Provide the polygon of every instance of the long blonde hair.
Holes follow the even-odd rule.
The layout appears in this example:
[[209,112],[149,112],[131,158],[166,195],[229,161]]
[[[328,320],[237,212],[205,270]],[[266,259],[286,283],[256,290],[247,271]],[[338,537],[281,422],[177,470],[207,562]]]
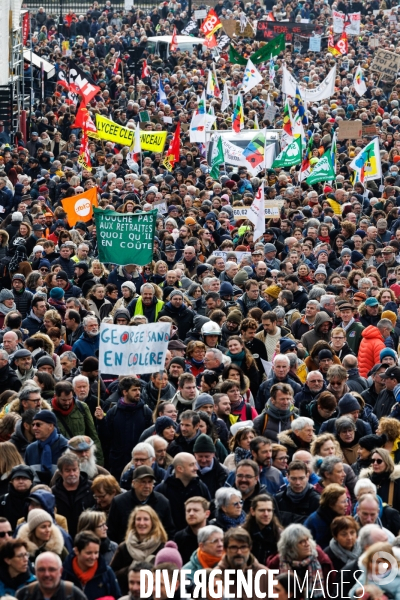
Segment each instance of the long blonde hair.
[[160,543],[166,543],[168,539],[167,534],[157,514],[154,509],[149,506],[137,506],[131,513],[129,519],[125,539],[126,541],[132,531],[135,535],[137,533],[135,525],[135,520],[137,515],[140,511],[144,512],[148,514],[151,520],[152,524],[152,528],[149,534],[148,538],[158,538],[160,541]]

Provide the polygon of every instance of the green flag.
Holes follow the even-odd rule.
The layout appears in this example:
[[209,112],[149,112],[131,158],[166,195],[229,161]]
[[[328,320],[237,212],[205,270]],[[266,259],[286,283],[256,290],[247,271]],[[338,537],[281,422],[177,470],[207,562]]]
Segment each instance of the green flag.
[[306,180],[307,184],[312,185],[319,182],[329,181],[335,179],[335,172],[334,167],[332,161],[331,151],[329,148],[323,155],[316,165],[311,173]]
[[153,258],[153,242],[155,234],[155,228],[158,211],[154,210],[132,214],[125,214],[93,207],[94,216],[97,234],[99,260],[104,263],[112,263],[120,265],[134,264],[143,266],[151,262]]
[[299,136],[291,143],[277,156],[272,165],[272,168],[281,168],[293,166],[302,163],[302,147],[301,136]]
[[212,151],[211,166],[210,175],[213,179],[218,180],[219,178],[219,168],[221,164],[224,164],[224,154],[221,136],[218,136],[216,143],[214,142]]
[[272,55],[274,57],[285,51],[285,35],[282,33],[277,36],[251,55],[250,59],[254,64],[258,64],[269,61]]
[[246,65],[247,65],[247,59],[242,56],[232,45],[230,45],[228,55],[229,53],[229,62],[233,64]]

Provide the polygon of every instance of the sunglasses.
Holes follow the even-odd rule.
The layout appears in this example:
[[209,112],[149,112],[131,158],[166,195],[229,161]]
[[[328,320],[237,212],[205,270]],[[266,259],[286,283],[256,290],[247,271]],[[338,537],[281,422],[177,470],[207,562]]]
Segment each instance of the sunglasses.
[[370,462],[378,464],[379,465],[383,463],[383,460],[381,459],[372,459],[372,461]]
[[6,531],[0,532],[0,538],[5,538],[6,535],[11,536],[13,535],[13,531],[11,529],[10,531]]

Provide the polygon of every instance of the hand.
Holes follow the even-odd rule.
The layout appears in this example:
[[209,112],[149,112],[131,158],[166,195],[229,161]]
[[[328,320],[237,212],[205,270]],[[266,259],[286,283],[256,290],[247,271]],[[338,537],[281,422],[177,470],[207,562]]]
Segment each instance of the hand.
[[95,416],[98,420],[102,420],[103,419],[105,415],[103,409],[99,406],[97,406],[95,412]]

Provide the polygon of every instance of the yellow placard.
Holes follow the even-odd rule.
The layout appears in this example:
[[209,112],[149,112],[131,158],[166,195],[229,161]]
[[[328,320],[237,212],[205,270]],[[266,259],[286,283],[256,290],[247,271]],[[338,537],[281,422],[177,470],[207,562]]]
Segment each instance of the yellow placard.
[[[122,145],[131,147],[134,142],[135,131],[126,127],[124,127],[100,115],[96,114],[96,119],[97,137],[109,141]],[[148,150],[154,152],[163,152],[165,146],[167,135],[166,131],[151,132],[147,131],[140,131],[141,147],[142,150]],[[92,137],[90,132],[88,130],[88,135]]]

